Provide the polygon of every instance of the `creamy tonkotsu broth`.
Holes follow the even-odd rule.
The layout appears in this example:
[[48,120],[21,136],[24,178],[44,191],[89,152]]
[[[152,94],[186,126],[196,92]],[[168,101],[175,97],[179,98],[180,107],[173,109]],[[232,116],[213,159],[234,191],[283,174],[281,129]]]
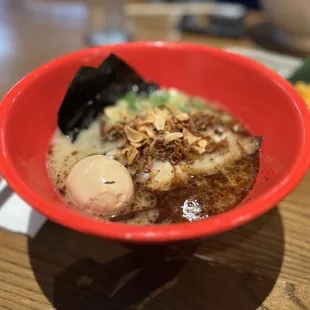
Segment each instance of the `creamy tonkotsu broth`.
[[[259,169],[259,153],[261,138],[252,136],[238,121],[215,105],[195,97],[188,96],[181,92],[173,89],[159,89],[146,96],[139,96],[132,92],[128,93],[113,106],[106,107],[103,114],[87,129],[82,131],[74,143],[57,129],[52,140],[48,157],[48,167],[53,184],[65,201],[72,207],[97,218],[134,224],[178,223],[199,220],[224,212],[235,207],[247,196],[254,184]],[[103,154],[118,161],[128,169],[134,183],[134,198],[126,208],[113,214],[100,214],[93,208],[75,204],[68,194],[66,180],[73,166],[86,157],[98,154]]]

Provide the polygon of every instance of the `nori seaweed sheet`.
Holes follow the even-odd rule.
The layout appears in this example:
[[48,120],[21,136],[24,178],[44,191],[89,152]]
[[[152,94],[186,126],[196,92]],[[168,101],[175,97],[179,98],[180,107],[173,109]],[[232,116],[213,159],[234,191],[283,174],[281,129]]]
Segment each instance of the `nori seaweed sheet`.
[[110,54],[98,68],[82,66],[73,79],[69,86],[58,113],[58,126],[62,133],[70,137],[72,142],[74,142],[82,130],[87,129],[98,116],[103,113],[105,107],[112,105],[125,94],[130,91],[134,91],[140,94],[147,94],[159,88],[157,84],[147,82],[130,66],[116,55]]

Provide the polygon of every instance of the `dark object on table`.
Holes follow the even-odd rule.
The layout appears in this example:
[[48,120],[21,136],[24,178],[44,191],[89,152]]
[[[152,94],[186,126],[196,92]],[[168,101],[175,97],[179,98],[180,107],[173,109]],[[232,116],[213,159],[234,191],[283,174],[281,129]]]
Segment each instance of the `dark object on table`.
[[309,56],[304,62],[301,68],[297,69],[293,74],[288,80],[293,84],[294,84],[299,81],[302,81],[306,83],[310,83],[310,57]]
[[301,51],[289,46],[283,44],[277,38],[277,31],[273,25],[269,22],[264,22],[248,30],[247,34],[251,40],[252,40],[257,44],[263,48],[267,50],[288,55],[292,56],[301,57],[306,57],[310,55],[308,51]]
[[58,113],[58,126],[64,134],[70,136],[73,143],[82,129],[88,128],[91,124],[103,111],[105,107],[115,104],[118,99],[128,92],[133,90],[138,93],[147,93],[159,87],[155,84],[145,82],[141,76],[137,72],[121,59],[112,53],[98,68],[90,67],[81,67],[70,84],[67,91]]
[[[230,0],[230,2],[244,5],[245,6],[250,9],[261,9],[261,7],[259,1],[260,0]],[[218,3],[225,2],[227,2],[227,0],[217,0]]]
[[184,16],[181,22],[180,26],[180,30],[187,33],[203,34],[215,36],[232,37],[239,37],[245,35],[245,21],[246,11],[245,7],[241,5],[237,5],[230,3],[222,3],[215,6],[209,17],[198,16],[188,15]]

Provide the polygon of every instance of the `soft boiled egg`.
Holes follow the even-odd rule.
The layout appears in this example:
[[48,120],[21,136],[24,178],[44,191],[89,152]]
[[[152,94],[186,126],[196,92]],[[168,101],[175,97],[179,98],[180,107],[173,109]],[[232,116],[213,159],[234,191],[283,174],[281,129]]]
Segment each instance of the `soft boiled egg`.
[[95,155],[84,158],[73,167],[68,176],[66,182],[68,193],[73,202],[77,205],[79,209],[96,214],[107,215],[112,215],[120,213],[130,205],[134,196],[134,187],[132,179],[126,167],[117,161],[102,155]]

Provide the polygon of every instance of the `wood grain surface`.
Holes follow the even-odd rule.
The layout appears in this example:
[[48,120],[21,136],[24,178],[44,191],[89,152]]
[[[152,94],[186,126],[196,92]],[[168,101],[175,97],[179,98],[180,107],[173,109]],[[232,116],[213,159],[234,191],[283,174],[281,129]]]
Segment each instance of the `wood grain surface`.
[[[310,309],[310,201],[308,191],[310,184],[310,174],[290,196],[271,211],[253,222],[233,231],[197,242],[190,242],[161,246],[136,246],[109,241],[84,235],[49,222],[42,229],[34,239],[0,229],[0,310],[47,310],[51,309],[68,310],[123,310],[127,309],[152,310],[301,310]],[[2,96],[19,79],[28,72],[45,62],[62,54],[83,48],[86,17],[85,5],[76,1],[29,0],[0,0],[0,91]],[[247,38],[239,40],[186,36],[184,40],[222,47],[231,45],[254,46]],[[258,14],[249,14],[248,25],[258,23],[261,18]],[[152,40],[152,28],[145,25],[143,34]],[[4,197],[0,197],[0,208]],[[136,16],[131,16],[133,24]]]

